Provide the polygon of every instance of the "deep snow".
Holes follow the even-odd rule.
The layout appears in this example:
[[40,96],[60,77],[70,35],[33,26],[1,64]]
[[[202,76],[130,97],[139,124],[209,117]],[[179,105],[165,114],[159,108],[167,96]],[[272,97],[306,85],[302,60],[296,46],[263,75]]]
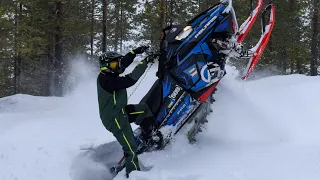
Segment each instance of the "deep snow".
[[[307,77],[302,75],[276,76],[253,81],[241,82],[234,79],[237,73],[233,68],[228,67],[228,74],[220,83],[215,97],[217,101],[213,106],[213,112],[210,116],[207,128],[203,133],[199,134],[197,143],[193,145],[188,144],[185,136],[179,136],[176,141],[164,151],[144,154],[139,157],[145,165],[155,166],[150,172],[131,172],[131,179],[140,180],[286,180],[320,180],[320,174],[320,77]],[[82,148],[95,147],[114,140],[113,136],[105,130],[100,121],[98,113],[95,81],[95,77],[87,78],[73,93],[63,98],[56,98],[36,97],[25,95],[17,95],[0,99],[0,180],[74,180],[89,174],[92,180],[99,180],[106,171],[105,167],[85,157],[80,157],[83,152]],[[151,86],[155,79],[156,66],[153,66],[144,81],[129,101],[131,103],[138,102]],[[121,172],[115,179],[120,180],[125,179]],[[129,89],[129,94],[134,88]]]

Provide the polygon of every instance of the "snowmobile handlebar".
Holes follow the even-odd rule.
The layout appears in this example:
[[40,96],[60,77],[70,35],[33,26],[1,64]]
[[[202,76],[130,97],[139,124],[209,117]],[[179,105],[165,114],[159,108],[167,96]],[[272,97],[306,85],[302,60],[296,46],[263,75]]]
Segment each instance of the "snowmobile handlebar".
[[155,53],[151,51],[147,50],[144,52],[146,53],[148,57],[150,57],[154,59],[160,57],[161,54],[159,53]]

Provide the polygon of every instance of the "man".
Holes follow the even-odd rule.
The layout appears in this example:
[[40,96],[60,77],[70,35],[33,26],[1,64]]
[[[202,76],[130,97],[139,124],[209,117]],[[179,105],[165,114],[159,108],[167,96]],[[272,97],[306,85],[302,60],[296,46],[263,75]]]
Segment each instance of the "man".
[[141,127],[141,133],[144,139],[148,143],[150,143],[151,136],[155,135],[159,138],[156,138],[158,142],[152,142],[154,143],[158,143],[162,141],[161,133],[157,129],[157,123],[152,113],[146,104],[131,105],[127,105],[127,93],[126,89],[134,85],[144,73],[149,63],[153,61],[152,57],[148,57],[141,61],[130,74],[123,77],[118,76],[123,73],[128,66],[132,63],[137,54],[143,54],[149,47],[143,46],[136,49],[132,50],[124,56],[121,55],[115,52],[108,52],[101,55],[99,59],[101,71],[97,79],[97,87],[100,117],[105,128],[111,132],[122,146],[125,156],[126,175],[129,177],[129,173],[135,170],[140,171],[137,154],[137,146],[130,123],[134,122]]

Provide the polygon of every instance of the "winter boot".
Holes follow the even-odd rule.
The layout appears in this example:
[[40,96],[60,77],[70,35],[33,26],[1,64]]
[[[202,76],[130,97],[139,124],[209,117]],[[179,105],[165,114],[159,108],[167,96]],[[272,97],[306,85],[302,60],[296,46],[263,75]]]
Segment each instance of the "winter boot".
[[163,137],[162,133],[158,130],[158,126],[154,117],[149,117],[144,119],[140,126],[141,128],[141,135],[145,142],[148,147],[153,150],[158,150],[162,148],[163,146]]

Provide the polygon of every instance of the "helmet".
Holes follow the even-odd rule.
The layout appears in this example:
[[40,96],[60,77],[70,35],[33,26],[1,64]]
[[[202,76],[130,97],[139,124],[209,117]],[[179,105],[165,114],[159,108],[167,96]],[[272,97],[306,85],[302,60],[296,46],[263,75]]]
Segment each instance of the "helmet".
[[113,73],[122,74],[120,73],[124,72],[124,69],[121,68],[121,60],[123,57],[122,55],[117,53],[117,52],[110,51],[110,52],[103,53],[99,58],[100,68],[103,71],[107,71]]

